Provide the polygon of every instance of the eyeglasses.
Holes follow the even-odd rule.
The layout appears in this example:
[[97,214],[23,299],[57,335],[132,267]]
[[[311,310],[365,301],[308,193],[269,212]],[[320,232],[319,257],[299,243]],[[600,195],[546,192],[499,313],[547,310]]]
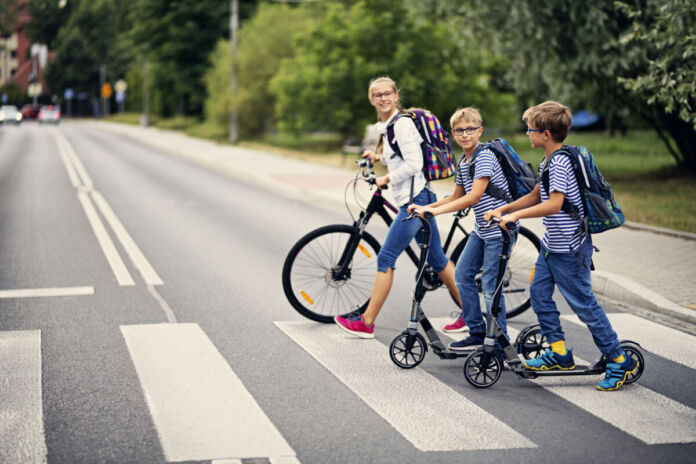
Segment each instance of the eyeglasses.
[[452,134],[456,137],[460,137],[464,135],[465,133],[468,135],[473,135],[482,127],[480,126],[476,127],[458,128],[451,130]]
[[394,93],[393,91],[387,91],[380,93],[376,93],[372,94],[372,97],[376,100],[383,98],[388,98],[395,94]]
[[532,129],[528,127],[526,131],[528,133],[535,132],[542,133],[545,131],[541,129]]

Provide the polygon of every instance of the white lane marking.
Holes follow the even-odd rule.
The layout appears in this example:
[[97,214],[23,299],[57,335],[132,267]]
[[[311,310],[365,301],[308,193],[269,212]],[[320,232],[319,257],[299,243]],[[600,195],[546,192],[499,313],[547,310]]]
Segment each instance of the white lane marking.
[[104,197],[97,191],[91,191],[92,197],[102,214],[104,216],[129,256],[131,260],[141,274],[143,278],[148,285],[163,285],[162,281],[156,272],[132,238],[116,215]]
[[[619,313],[612,313],[607,315],[613,327],[620,339],[630,339],[638,343],[648,351],[690,368],[696,369],[696,337],[639,317],[631,314]],[[561,318],[580,325],[584,325],[576,315],[565,315]]]
[[53,128],[53,133],[58,145],[60,151],[65,154],[78,174],[85,189],[89,191],[93,189],[93,182],[71,145],[63,133],[56,128]]
[[84,192],[80,191],[78,194],[78,198],[84,210],[90,224],[109,264],[120,286],[133,286],[135,284],[123,261],[118,253],[114,244],[109,236],[88,195]]
[[62,160],[68,174],[70,180],[73,187],[77,188],[81,187],[81,183],[73,165],[68,156],[64,147],[64,140],[53,134]]
[[180,324],[133,325],[120,327],[135,367],[167,461],[187,461],[215,459],[247,458],[269,456],[295,456],[296,454],[272,423],[213,344],[197,324]]
[[0,370],[1,374],[0,389],[0,463],[23,463],[42,464],[47,462],[47,450],[43,425],[41,365],[41,334],[39,330],[21,331],[0,332]]
[[[648,444],[691,443],[696,441],[696,410],[675,401],[661,394],[639,385],[640,381],[613,392],[596,391],[595,386],[603,376],[583,376],[563,377],[557,376],[541,378],[532,381],[567,401]],[[508,326],[508,333],[513,343],[519,332],[518,329]],[[574,355],[576,364],[590,364],[590,363]],[[441,322],[446,318],[432,318],[431,323],[437,328],[436,322]],[[561,316],[571,321],[574,316]]]
[[90,286],[85,286],[83,287],[44,288],[26,289],[18,289],[0,290],[0,299],[5,298],[16,298],[39,297],[70,296],[94,295],[94,288]]
[[325,367],[418,449],[425,451],[446,451],[521,448],[534,448],[535,444],[463,396],[421,369],[402,370],[392,363],[388,354],[388,348],[376,340],[356,339],[342,332],[336,326],[302,321],[282,322],[274,322],[281,330]]

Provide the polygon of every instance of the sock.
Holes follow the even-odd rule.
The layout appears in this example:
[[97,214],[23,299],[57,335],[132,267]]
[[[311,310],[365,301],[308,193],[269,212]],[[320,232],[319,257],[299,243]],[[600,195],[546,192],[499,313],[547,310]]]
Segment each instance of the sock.
[[562,356],[564,356],[567,354],[567,350],[565,346],[564,340],[559,340],[551,343],[550,346],[553,352],[558,354]]
[[624,362],[625,360],[626,359],[624,354],[622,352],[621,356],[618,357],[613,359],[613,361],[620,364]]

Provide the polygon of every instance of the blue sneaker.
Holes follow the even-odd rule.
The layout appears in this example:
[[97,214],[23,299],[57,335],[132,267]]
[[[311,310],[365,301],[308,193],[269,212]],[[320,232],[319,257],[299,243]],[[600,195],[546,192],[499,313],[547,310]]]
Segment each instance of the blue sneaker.
[[573,360],[572,350],[568,349],[566,355],[561,356],[560,354],[554,352],[550,349],[548,349],[542,355],[534,359],[525,361],[525,366],[529,369],[537,371],[543,371],[555,369],[564,370],[571,370],[575,368],[574,359]]
[[472,351],[484,344],[485,333],[471,333],[468,337],[462,340],[450,343],[448,348],[454,351]]
[[605,377],[596,386],[597,389],[603,391],[611,391],[619,389],[625,382],[628,376],[636,372],[639,366],[639,362],[626,355],[626,358],[623,363],[619,363],[611,362],[606,365]]

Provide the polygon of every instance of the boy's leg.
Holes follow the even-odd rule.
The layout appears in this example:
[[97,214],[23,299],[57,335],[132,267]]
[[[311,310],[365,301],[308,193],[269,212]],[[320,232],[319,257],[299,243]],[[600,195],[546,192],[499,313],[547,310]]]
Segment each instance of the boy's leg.
[[598,303],[591,286],[590,264],[592,255],[592,244],[588,238],[578,252],[571,254],[553,254],[553,261],[554,275],[556,279],[556,284],[571,308],[578,316],[581,321],[588,327],[599,350],[611,360],[618,358],[623,354],[618,338],[602,307]]
[[450,343],[450,348],[454,350],[466,350],[473,349],[482,344],[486,328],[481,312],[478,288],[476,282],[476,275],[483,265],[484,242],[473,232],[469,237],[455,269],[455,278],[462,304],[462,314],[469,329],[470,336],[462,341]]
[[[555,272],[549,259],[552,255],[543,246],[535,265],[534,277],[530,289],[530,295],[533,309],[537,315],[542,334],[547,338],[548,343],[563,343],[565,336],[560,323],[560,314],[553,299],[555,283]],[[545,353],[534,359],[525,361],[525,366],[530,369],[542,371],[554,369],[569,370],[575,367],[571,350],[567,350],[565,354],[558,353],[549,348]]]
[[[499,257],[502,253],[503,244],[502,239],[490,239],[484,241],[484,251],[482,279],[482,289],[487,312],[490,314],[492,301],[498,284],[497,279],[498,269],[500,261]],[[499,305],[500,311],[497,320],[499,325],[503,332],[507,336],[506,310],[504,296],[501,294]],[[513,237],[509,250],[514,246],[515,237]]]
[[[546,258],[547,250],[542,246],[539,256],[535,264],[534,275],[530,288],[530,296],[532,307],[537,316],[538,321],[543,335],[547,338],[548,344],[565,339],[565,335],[560,322],[560,314],[553,299],[553,295],[555,287],[554,275]],[[549,257],[553,254],[548,253]]]

